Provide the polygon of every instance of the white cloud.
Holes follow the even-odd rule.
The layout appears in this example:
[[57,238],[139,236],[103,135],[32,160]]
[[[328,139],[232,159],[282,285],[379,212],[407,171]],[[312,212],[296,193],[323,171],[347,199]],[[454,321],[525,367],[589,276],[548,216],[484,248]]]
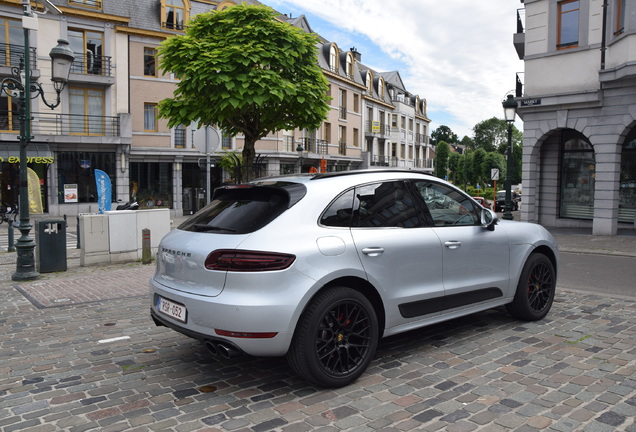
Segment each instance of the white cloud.
[[[428,116],[433,120],[433,129],[444,123],[460,136],[472,135],[472,126],[493,116],[503,118],[501,102],[509,91],[514,89],[515,73],[523,70],[523,64],[518,58],[512,43],[512,36],[516,29],[516,10],[524,6],[517,0],[490,0],[486,1],[464,0],[396,0],[389,2],[381,0],[262,0],[284,14],[289,7],[307,15],[311,27],[323,36],[345,49],[359,45],[356,40],[372,42],[383,53],[370,53],[360,50],[363,56],[362,61],[374,67],[399,70],[408,90],[428,100]],[[331,23],[336,29],[332,30],[327,26],[321,26],[320,19]]]

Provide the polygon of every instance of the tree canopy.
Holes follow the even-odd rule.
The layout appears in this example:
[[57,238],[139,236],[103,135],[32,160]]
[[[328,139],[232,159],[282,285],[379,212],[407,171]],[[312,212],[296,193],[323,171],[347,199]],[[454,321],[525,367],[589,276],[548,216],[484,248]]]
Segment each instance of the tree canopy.
[[432,145],[436,145],[443,141],[449,144],[458,143],[459,141],[458,137],[448,126],[442,125],[436,129],[431,132],[431,137]]
[[440,178],[445,178],[448,174],[448,163],[450,155],[450,146],[444,141],[437,143],[435,156],[436,167],[436,176]]
[[245,141],[242,157],[245,181],[251,179],[256,141],[278,130],[292,130],[296,128],[317,129],[327,116],[329,109],[328,83],[317,63],[317,36],[278,20],[274,11],[267,6],[242,4],[226,8],[222,11],[213,11],[196,15],[188,24],[185,34],[172,37],[163,42],[159,49],[159,66],[162,71],[174,73],[179,79],[173,97],[159,102],[159,116],[167,118],[169,127],[195,122],[200,126],[215,125],[229,136],[244,135]]

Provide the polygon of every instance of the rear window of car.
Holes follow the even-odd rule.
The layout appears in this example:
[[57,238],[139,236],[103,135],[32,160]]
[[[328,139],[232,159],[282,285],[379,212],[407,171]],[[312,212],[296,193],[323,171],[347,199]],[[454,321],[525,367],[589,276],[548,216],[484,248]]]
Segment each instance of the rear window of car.
[[289,183],[272,186],[249,186],[223,187],[215,190],[212,202],[180,225],[178,229],[187,231],[232,234],[244,234],[253,232],[265,226],[275,219],[303,197],[306,190],[302,184]]

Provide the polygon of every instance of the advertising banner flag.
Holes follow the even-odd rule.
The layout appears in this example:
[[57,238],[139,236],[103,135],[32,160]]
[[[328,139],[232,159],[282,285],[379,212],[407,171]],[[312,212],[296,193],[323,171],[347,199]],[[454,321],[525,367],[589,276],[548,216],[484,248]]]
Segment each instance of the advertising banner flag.
[[112,200],[112,188],[111,181],[108,175],[104,172],[95,168],[95,176],[97,188],[98,201],[98,205],[99,213],[103,213],[111,210]]
[[40,180],[36,172],[32,168],[27,168],[28,187],[29,214],[43,214],[43,210],[42,199],[40,188]]

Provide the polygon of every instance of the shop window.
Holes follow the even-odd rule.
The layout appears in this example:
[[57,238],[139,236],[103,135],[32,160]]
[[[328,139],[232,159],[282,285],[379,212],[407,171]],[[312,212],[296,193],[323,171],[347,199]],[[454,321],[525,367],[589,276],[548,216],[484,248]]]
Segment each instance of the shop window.
[[172,208],[172,164],[167,162],[148,163],[146,162],[132,162],[130,165],[130,191],[131,199],[137,201],[141,208],[167,207]]
[[[89,203],[97,202],[97,195],[96,182],[94,173],[95,169],[103,170],[110,178],[113,192],[117,190],[116,185],[116,155],[114,152],[110,153],[100,152],[65,152],[56,153],[58,184],[58,203],[72,202]],[[65,195],[65,190],[76,188],[77,196],[69,201]]]
[[593,148],[584,136],[572,130],[568,130],[563,132],[562,143],[562,156],[560,191],[560,217],[564,218],[585,219],[592,219],[594,210],[595,171],[596,167],[595,157]]
[[104,131],[105,127],[104,122],[104,91],[99,89],[94,89],[71,87],[69,89],[70,125],[70,133],[80,135],[104,135]]
[[183,0],[161,0],[161,19],[163,28],[175,30],[184,30],[184,23],[188,20],[187,12],[190,6]]
[[144,131],[149,132],[158,132],[157,123],[157,116],[158,112],[156,103],[144,103]]
[[618,222],[634,223],[636,216],[636,129],[634,129],[627,137],[622,148],[619,193],[619,211]]
[[579,17],[580,13],[579,6],[580,0],[567,0],[558,3],[558,34],[557,49],[564,49],[578,46],[579,28]]
[[144,76],[149,76],[156,77],[156,50],[153,48],[144,48]]

